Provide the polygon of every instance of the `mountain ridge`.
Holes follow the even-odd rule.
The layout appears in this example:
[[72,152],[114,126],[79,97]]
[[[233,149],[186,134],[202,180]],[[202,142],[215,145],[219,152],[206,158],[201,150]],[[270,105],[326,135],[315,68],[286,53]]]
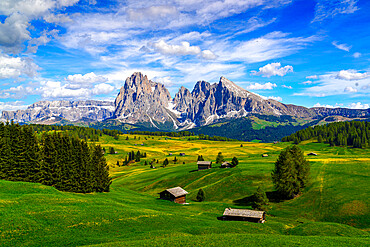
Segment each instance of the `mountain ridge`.
[[114,102],[89,100],[83,101],[39,101],[29,106],[26,110],[8,111],[3,111],[1,118],[5,120],[13,120],[19,122],[36,122],[43,118],[60,117],[73,122],[88,119],[95,121],[103,121],[107,119],[115,119],[123,123],[136,124],[148,124],[154,128],[161,129],[165,126],[170,129],[177,130],[184,130],[211,124],[220,119],[230,119],[243,117],[249,114],[279,115],[287,115],[302,118],[313,118],[331,116],[335,115],[354,118],[370,116],[370,109],[363,110],[359,109],[315,107],[311,108],[290,104],[285,104],[272,99],[266,99],[237,85],[233,82],[222,76],[218,83],[210,83],[206,81],[197,81],[192,91],[181,86],[173,99],[164,84],[152,81],[140,72],[135,72],[125,80]]

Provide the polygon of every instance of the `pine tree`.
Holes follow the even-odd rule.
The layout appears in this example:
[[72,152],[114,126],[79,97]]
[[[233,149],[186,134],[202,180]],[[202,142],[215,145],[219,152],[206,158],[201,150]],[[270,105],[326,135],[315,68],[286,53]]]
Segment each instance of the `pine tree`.
[[262,210],[266,210],[268,205],[269,201],[264,190],[260,187],[258,187],[256,192],[254,193],[253,197],[254,199],[252,207],[255,209]]
[[204,193],[203,189],[199,189],[197,194],[196,199],[198,202],[201,202],[205,200],[205,191]]
[[204,159],[202,155],[198,155],[198,157],[197,161],[204,161]]
[[163,162],[163,167],[166,167],[169,163],[168,159],[166,158]]
[[298,146],[295,145],[287,148],[281,152],[278,159],[275,163],[275,168],[272,173],[272,179],[276,189],[280,195],[284,198],[292,198],[299,193],[307,185],[309,178],[309,173],[310,169],[309,162],[305,158],[302,152]]
[[216,158],[216,163],[219,164],[223,163],[224,161],[224,155],[223,157],[222,152],[219,152]]
[[231,163],[233,167],[237,166],[239,162],[237,158],[235,157],[234,156]]

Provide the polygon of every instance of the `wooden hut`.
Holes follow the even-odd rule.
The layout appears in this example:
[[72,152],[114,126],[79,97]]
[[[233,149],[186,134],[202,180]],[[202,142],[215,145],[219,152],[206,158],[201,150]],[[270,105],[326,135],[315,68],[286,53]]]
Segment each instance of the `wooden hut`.
[[173,202],[181,204],[185,204],[186,202],[186,194],[188,194],[189,193],[180,187],[175,187],[173,188],[167,189],[159,193],[160,197],[160,199],[169,200]]
[[226,161],[221,164],[221,168],[231,168],[232,166],[233,165],[229,162]]
[[223,214],[222,220],[239,221],[248,221],[258,223],[264,223],[266,218],[266,214],[265,211],[260,211],[245,209],[238,209],[226,208]]
[[262,157],[268,157],[268,154],[262,154]]
[[178,155],[182,156],[185,156],[185,153],[181,153]]
[[198,161],[197,163],[198,167],[198,171],[203,170],[209,169],[213,168],[211,166],[212,162],[210,161]]

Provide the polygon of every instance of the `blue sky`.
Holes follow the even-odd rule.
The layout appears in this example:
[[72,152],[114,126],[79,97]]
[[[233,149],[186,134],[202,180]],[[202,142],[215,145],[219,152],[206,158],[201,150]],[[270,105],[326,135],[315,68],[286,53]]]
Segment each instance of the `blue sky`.
[[165,84],[173,97],[181,85],[191,90],[198,80],[217,82],[222,75],[251,92],[286,103],[307,106],[347,107],[362,109],[370,107],[370,0],[217,0],[213,1],[189,0],[129,0],[125,1],[103,0],[0,0],[0,111],[19,109],[40,100],[78,100],[82,99],[114,100],[126,78],[134,72],[141,71],[153,80]]

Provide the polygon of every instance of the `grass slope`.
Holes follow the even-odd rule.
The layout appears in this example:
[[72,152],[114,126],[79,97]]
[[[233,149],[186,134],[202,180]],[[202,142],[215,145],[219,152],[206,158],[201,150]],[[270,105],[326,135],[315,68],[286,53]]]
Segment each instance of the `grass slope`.
[[[235,142],[188,141],[182,138],[148,137],[142,136],[125,140],[126,135],[115,141],[112,137],[104,136],[100,139],[103,147],[115,147],[119,154],[105,155],[111,167],[113,182],[110,193],[81,194],[61,192],[51,187],[30,183],[0,181],[0,246],[77,246],[81,245],[104,246],[206,246],[274,245],[365,246],[369,243],[369,169],[369,150],[333,147],[308,141],[299,144],[306,153],[314,151],[319,156],[310,157],[312,182],[301,196],[293,200],[281,202],[272,202],[265,224],[220,221],[216,218],[221,216],[225,207],[250,208],[250,197],[260,184],[268,193],[273,191],[270,174],[280,150],[286,147],[287,143],[272,144]],[[196,156],[201,153],[206,159],[214,160],[220,150],[229,162],[234,155],[241,161],[237,168],[229,169],[217,168],[200,172],[196,171]],[[189,205],[180,205],[157,199],[159,191],[172,186],[181,186],[190,192],[188,198]],[[145,160],[126,167],[114,167],[118,159],[123,160],[127,152],[133,150],[139,150],[148,154],[147,160],[160,159],[156,170],[143,165]],[[201,203],[193,201],[199,188],[203,188],[206,194],[206,201]],[[166,157],[171,161],[167,168],[159,167]],[[176,155],[180,161],[176,164],[172,163],[173,157],[169,153]],[[177,156],[181,152],[187,153],[185,157]],[[265,158],[261,157],[262,152],[270,155]]]

